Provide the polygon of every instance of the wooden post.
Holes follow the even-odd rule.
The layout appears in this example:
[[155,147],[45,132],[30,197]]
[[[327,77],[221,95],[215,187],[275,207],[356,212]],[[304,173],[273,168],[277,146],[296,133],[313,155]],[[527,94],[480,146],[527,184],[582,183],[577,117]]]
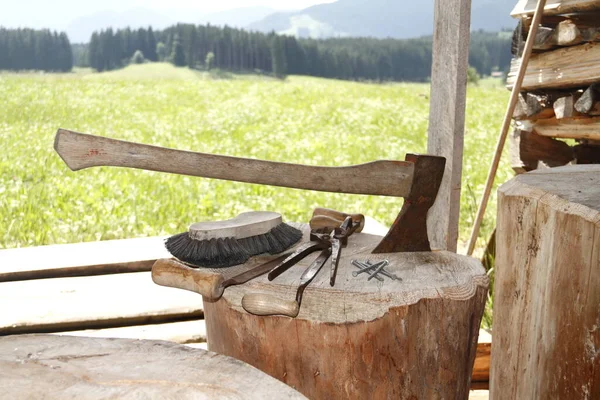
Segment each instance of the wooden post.
[[446,157],[445,174],[435,203],[428,215],[428,231],[432,249],[456,252],[458,235],[463,146],[469,42],[470,34],[470,20],[471,0],[436,0],[434,14],[433,62],[432,64],[429,125],[428,132],[428,154]]
[[500,187],[498,199],[497,242],[491,376],[490,399],[600,399],[600,165],[583,165],[542,169],[518,176]]
[[[377,236],[362,233],[351,236],[340,260],[335,287],[329,286],[329,274],[322,270],[304,291],[297,318],[252,315],[243,308],[245,295],[270,295],[287,301],[295,298],[300,276],[312,260],[311,256],[270,282],[264,276],[227,289],[219,301],[204,301],[209,350],[242,360],[283,381],[308,397],[316,399],[346,399],[389,398],[428,399],[432,398],[467,399],[480,324],[487,295],[488,279],[480,262],[475,259],[444,251],[370,254],[381,238]],[[385,276],[369,280],[366,274],[352,275],[359,270],[350,263],[352,259],[373,261],[387,259],[391,263],[384,269],[401,279],[393,280]]]

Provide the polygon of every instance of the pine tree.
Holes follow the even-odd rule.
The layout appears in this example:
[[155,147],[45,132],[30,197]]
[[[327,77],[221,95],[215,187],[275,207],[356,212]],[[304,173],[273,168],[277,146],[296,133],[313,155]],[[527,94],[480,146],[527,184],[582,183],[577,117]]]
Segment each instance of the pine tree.
[[157,48],[157,44],[154,32],[153,33],[152,27],[148,27],[147,34],[147,53],[144,53],[147,59],[154,62],[158,61]]
[[286,64],[284,48],[283,41],[281,37],[277,35],[272,34],[270,46],[272,66],[272,71],[274,76],[281,79],[285,78],[286,74]]
[[172,61],[172,63],[176,66],[177,66],[181,67],[186,65],[184,50],[182,43],[179,37],[179,35],[176,35],[174,41],[173,49],[171,57]]

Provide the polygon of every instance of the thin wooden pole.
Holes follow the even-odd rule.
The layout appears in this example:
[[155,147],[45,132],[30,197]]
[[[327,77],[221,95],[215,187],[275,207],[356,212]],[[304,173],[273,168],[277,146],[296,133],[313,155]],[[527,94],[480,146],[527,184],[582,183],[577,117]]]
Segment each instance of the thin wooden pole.
[[481,202],[479,206],[475,221],[468,245],[467,255],[472,255],[478,237],[481,224],[483,219],[502,153],[511,123],[512,117],[519,95],[529,59],[531,54],[537,30],[541,20],[546,2],[546,0],[538,0],[532,23],[530,29],[525,45],[524,51],[518,71],[517,77],[511,92],[508,107],[505,113],[500,135],[497,144],[493,160],[488,175]]

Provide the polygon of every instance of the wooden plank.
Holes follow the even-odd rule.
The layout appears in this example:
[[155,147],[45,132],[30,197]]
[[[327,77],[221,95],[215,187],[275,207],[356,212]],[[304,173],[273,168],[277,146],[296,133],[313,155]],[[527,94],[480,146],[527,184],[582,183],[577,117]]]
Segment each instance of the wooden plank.
[[146,237],[129,239],[54,245],[0,250],[0,282],[46,278],[111,274],[125,272],[131,272],[150,271],[155,260],[159,258],[169,258],[170,254],[165,250],[163,242],[165,237]]
[[41,332],[51,332],[82,329],[92,329],[198,318],[203,316],[202,297],[190,292],[155,285],[152,281],[150,272],[135,273],[86,277],[62,278],[0,283],[0,330],[0,334],[7,334]]
[[138,325],[114,328],[69,331],[57,333],[58,335],[88,337],[107,338],[137,339],[150,340],[163,340],[181,344],[206,343],[206,326],[204,320],[191,320],[188,321],[157,324]]
[[295,390],[274,378],[237,360],[218,354],[162,341],[68,337],[49,335],[25,335],[0,338],[0,396],[4,399],[58,399],[62,400],[141,399],[306,399]]
[[533,131],[539,135],[544,136],[557,138],[580,139],[600,140],[600,117],[577,117],[573,118],[565,118],[559,120],[555,118],[543,119],[537,120],[533,125]]
[[[600,46],[600,42],[593,42],[554,50],[541,53],[532,54],[528,64],[523,84],[522,90],[527,91],[539,89],[559,89],[584,87],[600,81]],[[512,88],[521,59],[513,59],[507,81],[507,87]]]
[[[555,15],[572,13],[586,11],[600,10],[600,0],[548,0],[544,8],[544,16],[549,15]],[[511,12],[511,16],[517,18],[521,18],[534,13],[537,1],[535,0],[520,0]]]
[[428,216],[428,232],[432,249],[453,251],[457,249],[463,150],[467,76],[471,0],[436,0],[434,8],[434,31],[429,123],[428,132],[428,153],[446,157],[445,174],[434,205],[430,210]]

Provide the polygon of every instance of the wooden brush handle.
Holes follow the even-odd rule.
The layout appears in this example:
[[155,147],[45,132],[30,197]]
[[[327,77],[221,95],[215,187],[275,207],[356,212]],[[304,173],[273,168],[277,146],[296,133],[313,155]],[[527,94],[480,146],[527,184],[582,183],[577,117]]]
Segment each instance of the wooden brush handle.
[[363,214],[349,214],[326,208],[315,208],[309,224],[311,229],[332,228],[336,228],[340,226],[349,215],[352,219],[353,223],[359,223],[359,226],[355,232],[361,232],[364,227],[365,222],[365,218]]
[[292,317],[296,317],[299,312],[299,305],[297,301],[293,300],[284,300],[274,296],[266,294],[254,293],[248,293],[243,296],[242,303],[243,308],[249,313],[260,316],[281,315]]
[[206,300],[216,300],[222,296],[224,289],[222,275],[203,268],[192,268],[172,259],[158,259],[154,264],[152,268],[152,278],[155,283],[159,285],[187,290],[201,294]]
[[178,150],[118,140],[59,129],[56,136],[54,148],[68,166],[74,171],[95,166],[116,166],[243,182],[330,192],[392,196],[403,197],[407,196],[411,189],[415,165],[411,162],[382,160],[347,167],[321,167],[234,157]]

